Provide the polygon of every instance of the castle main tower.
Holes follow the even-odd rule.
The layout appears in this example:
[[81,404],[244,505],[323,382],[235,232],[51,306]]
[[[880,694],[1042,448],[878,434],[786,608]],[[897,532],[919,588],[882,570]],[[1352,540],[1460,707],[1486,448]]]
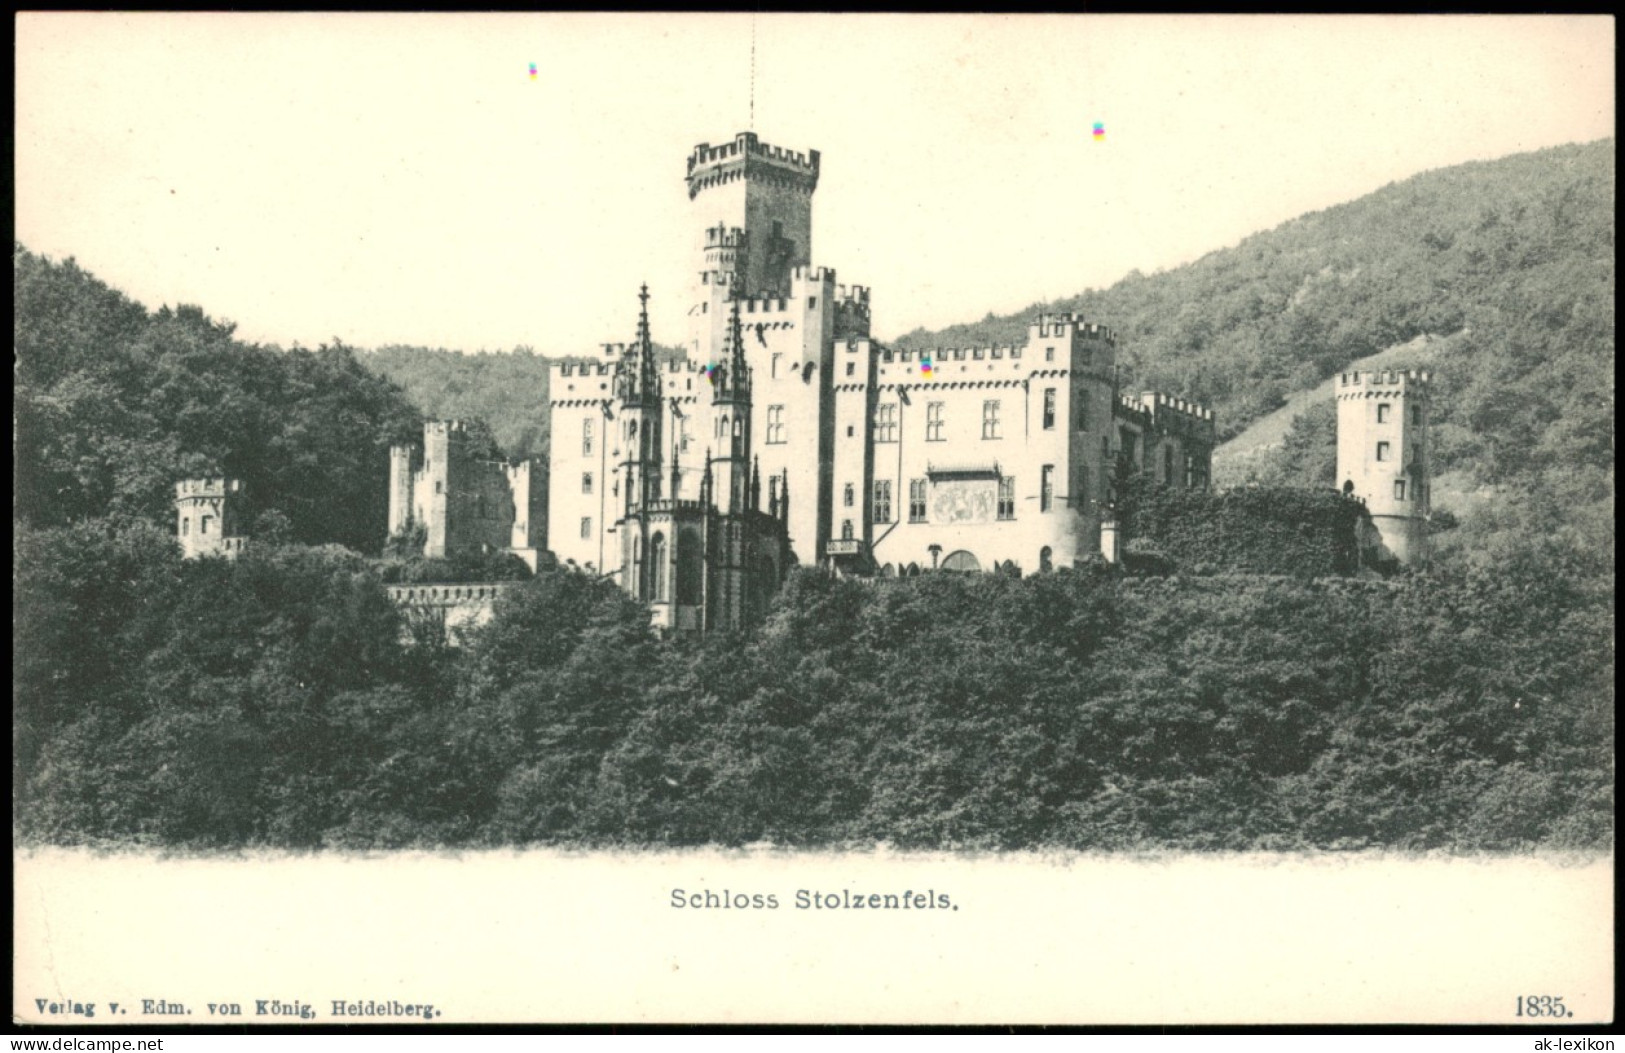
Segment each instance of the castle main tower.
[[1384,370],[1340,374],[1337,381],[1337,479],[1341,492],[1364,501],[1386,550],[1403,565],[1423,564],[1427,557],[1426,520],[1430,510],[1430,456],[1428,439],[1430,376],[1429,372]]
[[819,177],[819,153],[815,150],[804,155],[760,142],[753,132],[742,132],[730,143],[719,146],[699,143],[687,161],[687,186],[701,240],[702,259],[700,300],[709,299],[704,284],[733,283],[739,299],[788,296],[792,268],[811,264],[811,199]]
[[177,533],[184,557],[221,556],[233,558],[240,554],[247,539],[242,522],[242,484],[240,480],[227,478],[204,478],[179,481],[176,485]]

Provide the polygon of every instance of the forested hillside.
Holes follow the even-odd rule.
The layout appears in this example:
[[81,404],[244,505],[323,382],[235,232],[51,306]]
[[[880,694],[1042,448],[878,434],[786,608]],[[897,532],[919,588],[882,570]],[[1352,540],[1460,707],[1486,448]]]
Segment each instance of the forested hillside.
[[24,526],[51,527],[111,517],[115,521],[141,520],[167,529],[174,523],[174,483],[182,478],[226,474],[246,481],[256,535],[314,543],[334,542],[375,554],[385,540],[388,446],[416,432],[420,415],[396,386],[361,367],[351,350],[337,343],[314,350],[283,350],[244,344],[196,306],[148,311],[69,262],[54,262],[14,248],[15,515]]
[[[463,353],[441,349],[392,345],[360,355],[363,364],[401,387],[426,416],[435,419],[481,419],[488,424],[498,446],[513,459],[540,458],[545,464],[549,450],[549,367],[553,361],[587,361],[583,358],[551,359],[539,356],[526,346],[511,351]],[[666,359],[681,355],[676,349],[656,345],[657,356]]]
[[1612,585],[1579,566],[1525,558],[1485,571],[1383,582],[1248,578],[1126,578],[1099,568],[1028,577],[931,575],[877,585],[801,572],[780,596],[767,626],[747,638],[657,639],[644,609],[606,580],[555,570],[515,585],[465,651],[408,643],[373,571],[343,549],[259,548],[237,560],[183,561],[162,538],[77,527],[19,538],[14,815],[24,841],[214,847],[746,844],[992,848],[1297,850],[1611,848],[1613,824]]
[[[1213,405],[1224,438],[1354,362],[1425,336],[1407,362],[1436,370],[1434,409],[1436,470],[1462,473],[1465,486],[1504,488],[1491,513],[1546,520],[1584,521],[1589,544],[1612,543],[1614,371],[1614,141],[1606,139],[1424,173],[1346,204],[1313,213],[1167,272],[1131,275],[1109,288],[934,332],[912,331],[895,342],[904,347],[964,346],[1021,341],[1029,318],[1041,311],[1073,310],[1116,328],[1130,386],[1179,392]],[[1332,430],[1330,406],[1311,408],[1259,482],[1329,485]],[[1495,534],[1521,528],[1502,521]]]

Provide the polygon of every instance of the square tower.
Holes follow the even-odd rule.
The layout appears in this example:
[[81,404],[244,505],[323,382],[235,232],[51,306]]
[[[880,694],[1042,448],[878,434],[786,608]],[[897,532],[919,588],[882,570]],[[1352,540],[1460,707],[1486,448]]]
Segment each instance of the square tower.
[[739,298],[787,296],[792,268],[811,263],[811,198],[819,178],[819,152],[810,150],[806,155],[761,143],[753,132],[742,132],[730,143],[718,146],[700,143],[688,158],[686,182],[693,205],[703,262],[701,285],[716,282],[716,275],[728,275],[724,280],[739,283]]

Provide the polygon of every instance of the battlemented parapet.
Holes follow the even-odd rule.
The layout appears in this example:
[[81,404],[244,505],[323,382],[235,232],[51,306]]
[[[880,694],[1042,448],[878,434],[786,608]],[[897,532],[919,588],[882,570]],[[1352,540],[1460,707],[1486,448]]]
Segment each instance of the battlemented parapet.
[[1365,503],[1386,554],[1402,564],[1419,564],[1427,560],[1426,521],[1430,514],[1431,479],[1428,431],[1432,375],[1425,370],[1385,370],[1346,372],[1336,377],[1337,431],[1337,478],[1340,491]]
[[810,194],[816,189],[819,172],[820,155],[816,149],[803,154],[762,143],[753,132],[741,132],[729,143],[714,147],[705,143],[698,144],[688,157],[686,178],[691,199],[708,188],[747,178],[768,180]]
[[488,582],[463,584],[410,584],[385,586],[387,597],[404,615],[402,634],[404,643],[427,637],[454,644],[459,643],[465,632],[492,620],[496,600],[517,582]]
[[1155,391],[1145,391],[1138,395],[1124,394],[1119,396],[1119,403],[1127,412],[1142,414],[1150,427],[1156,430],[1207,438],[1210,442],[1214,435],[1214,412],[1200,403]]
[[240,480],[222,477],[208,477],[178,481],[176,485],[177,535],[185,559],[212,556],[234,558],[242,552],[247,541],[242,504],[244,488]]

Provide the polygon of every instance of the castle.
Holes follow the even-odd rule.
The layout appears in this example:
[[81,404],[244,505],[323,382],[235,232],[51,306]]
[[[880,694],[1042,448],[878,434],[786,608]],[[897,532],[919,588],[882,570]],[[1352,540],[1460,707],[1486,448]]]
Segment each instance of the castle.
[[[688,158],[686,179],[697,243],[684,361],[659,363],[651,340],[644,288],[634,342],[603,345],[597,360],[551,366],[551,456],[544,499],[539,466],[480,460],[459,422],[426,423],[423,444],[391,451],[389,529],[397,537],[421,528],[425,556],[509,550],[535,568],[544,549],[562,563],[609,576],[651,607],[656,625],[681,630],[729,629],[758,620],[792,563],[813,564],[838,573],[890,577],[935,570],[1043,572],[1098,555],[1117,560],[1112,478],[1122,466],[1174,487],[1207,490],[1216,429],[1212,410],[1164,392],[1120,392],[1114,332],[1069,314],[1041,315],[1020,346],[903,350],[870,339],[870,290],[837,283],[835,271],[811,265],[811,200],[819,179],[820,155],[774,148],[747,131],[724,145],[699,144]],[[1374,528],[1368,547],[1408,564],[1426,559],[1428,374],[1388,372],[1343,374],[1338,383],[1338,476],[1342,492],[1365,502]],[[241,548],[241,533],[228,523],[234,480],[191,480],[178,486],[179,533],[188,556]]]
[[[821,158],[769,146],[747,131],[721,147],[701,143],[688,158],[686,178],[698,244],[684,361],[658,367],[644,351],[645,322],[634,345],[605,344],[597,362],[555,364],[552,370],[549,547],[561,562],[617,575],[633,593],[647,598],[649,574],[681,577],[681,547],[652,554],[644,508],[667,493],[733,510],[735,487],[768,486],[764,516],[783,522],[787,559],[849,573],[893,576],[937,569],[1043,571],[1101,552],[1103,531],[1111,555],[1111,479],[1119,456],[1171,486],[1206,488],[1215,438],[1212,411],[1169,394],[1118,392],[1114,333],[1066,313],[1037,318],[1022,346],[899,351],[870,339],[870,290],[838,283],[833,270],[811,266],[811,204]],[[768,533],[761,533],[759,567],[744,566],[741,590],[750,596],[772,591],[758,575],[783,574]],[[624,395],[628,382],[640,386],[635,413]],[[657,622],[685,624],[656,607]],[[653,564],[640,572],[639,545]]]

